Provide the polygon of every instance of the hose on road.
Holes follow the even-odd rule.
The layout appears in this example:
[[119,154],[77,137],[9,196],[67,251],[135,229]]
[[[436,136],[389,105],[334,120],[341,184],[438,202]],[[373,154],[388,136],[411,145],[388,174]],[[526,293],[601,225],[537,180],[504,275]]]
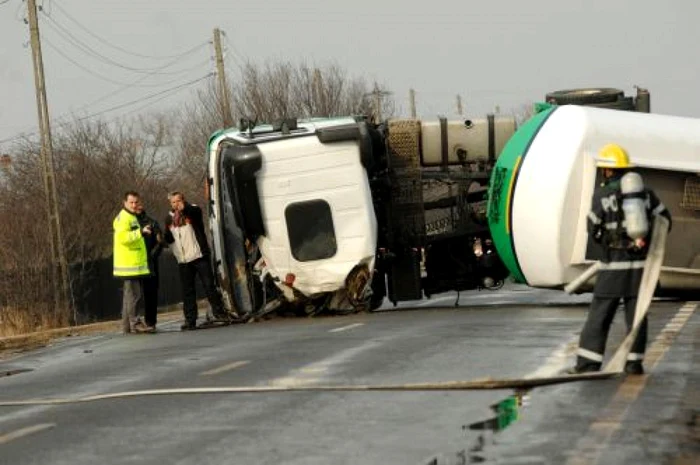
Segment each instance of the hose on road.
[[497,379],[487,378],[468,381],[455,381],[390,385],[339,385],[271,386],[203,387],[161,389],[128,391],[71,398],[38,399],[18,400],[0,400],[0,407],[6,407],[69,404],[147,396],[198,394],[262,393],[316,391],[423,391],[525,389],[541,386],[580,381],[604,379],[616,377],[621,373],[603,371],[570,375],[563,375],[550,377],[515,379]]

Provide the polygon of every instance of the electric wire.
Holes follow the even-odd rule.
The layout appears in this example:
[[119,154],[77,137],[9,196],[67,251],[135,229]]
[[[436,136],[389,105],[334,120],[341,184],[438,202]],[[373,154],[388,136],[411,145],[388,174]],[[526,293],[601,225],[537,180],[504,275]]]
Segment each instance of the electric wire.
[[[134,73],[150,74],[160,74],[167,75],[180,74],[182,70],[170,71],[163,71],[161,67],[141,68],[126,65],[110,58],[100,53],[84,43],[53,18],[52,16],[44,15],[48,20],[47,25],[61,36],[65,40],[86,54],[102,62]],[[192,49],[185,54],[177,57],[181,58],[192,53],[205,44],[200,44]]]
[[209,78],[212,74],[211,73],[206,75],[171,88],[151,94],[147,96],[127,102],[113,106],[109,108],[78,118],[78,121],[89,119],[117,110],[155,98],[164,94],[191,86],[205,79]]
[[[77,67],[90,74],[102,80],[122,86],[123,88],[138,87],[146,87],[150,88],[157,87],[161,87],[178,81],[178,79],[172,79],[168,81],[148,84],[140,84],[138,83],[150,75],[146,75],[144,78],[137,81],[126,83],[122,81],[117,81],[111,78],[105,76],[80,64],[80,63],[70,57],[57,46],[52,43],[45,35],[43,40],[52,50]],[[211,60],[209,59],[198,63],[189,68],[182,70],[182,74],[204,66]],[[90,103],[84,106],[89,106],[95,102]]]
[[162,56],[140,54],[126,49],[111,43],[93,32],[78,21],[57,3],[56,2],[55,7],[59,11],[71,21],[87,33],[102,43],[124,53],[138,57],[152,59],[168,59],[181,57],[189,54],[189,51],[171,55],[160,55]]
[[[164,100],[181,91],[191,87],[192,86],[183,86],[185,87],[180,87],[173,90],[172,92],[162,96],[150,102],[145,105],[141,106],[122,114],[121,116],[122,118],[129,115],[140,112],[154,105],[159,102]],[[204,77],[200,80],[205,80],[206,78],[213,77],[213,73]]]
[[[213,72],[206,75],[170,88],[127,102],[84,116],[77,118],[76,121],[82,121],[94,118],[110,112],[125,108],[129,106],[141,103],[145,101],[151,101],[146,105],[141,107],[141,109],[146,108],[182,90],[213,76]],[[37,130],[30,132],[0,140],[0,144],[10,142],[38,134]],[[54,123],[54,127],[63,127],[69,125],[70,121]],[[68,116],[64,114],[57,118],[57,120],[64,119]],[[154,100],[157,96],[162,98]],[[128,113],[132,113],[138,110],[134,110]]]

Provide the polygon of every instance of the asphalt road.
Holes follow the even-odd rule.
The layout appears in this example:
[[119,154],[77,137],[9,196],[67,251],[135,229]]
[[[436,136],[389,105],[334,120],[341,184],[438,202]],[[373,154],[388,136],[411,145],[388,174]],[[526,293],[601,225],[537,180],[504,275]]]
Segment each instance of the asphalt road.
[[[651,312],[650,350],[647,376],[572,383],[538,388],[527,392],[517,420],[501,431],[473,430],[468,426],[495,417],[490,406],[513,396],[513,390],[397,392],[289,392],[181,394],[131,397],[58,405],[1,406],[2,402],[35,399],[73,399],[92,395],[143,390],[199,387],[394,384],[494,378],[516,378],[551,375],[572,364],[577,337],[585,318],[587,295],[567,298],[561,294],[518,288],[498,293],[464,293],[455,309],[455,294],[432,300],[371,314],[304,319],[280,318],[258,323],[181,333],[177,322],[161,326],[157,335],[106,334],[62,340],[49,347],[0,360],[0,388],[0,464],[433,464],[499,463],[508,464],[685,464],[700,457],[698,378],[698,337],[700,318],[685,302],[655,302]],[[620,312],[610,337],[614,349],[624,330]]]

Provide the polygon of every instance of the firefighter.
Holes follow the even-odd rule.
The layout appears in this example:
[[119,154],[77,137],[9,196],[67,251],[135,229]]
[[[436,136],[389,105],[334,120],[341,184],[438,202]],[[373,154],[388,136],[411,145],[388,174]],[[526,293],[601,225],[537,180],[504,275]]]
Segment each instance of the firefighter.
[[[591,210],[588,216],[588,234],[603,247],[603,257],[587,319],[580,336],[576,365],[570,372],[577,373],[597,371],[601,368],[609,330],[621,299],[624,303],[628,332],[633,324],[637,299],[652,229],[653,218],[661,214],[671,221],[670,213],[652,190],[641,186],[636,193],[625,194],[621,185],[630,179],[641,184],[641,177],[630,170],[633,166],[625,149],[615,143],[603,146],[596,158],[598,168],[602,170],[603,182],[594,192]],[[645,372],[642,363],[647,341],[647,321],[645,317],[626,361],[625,373],[641,375]],[[638,207],[635,213],[635,199]]]

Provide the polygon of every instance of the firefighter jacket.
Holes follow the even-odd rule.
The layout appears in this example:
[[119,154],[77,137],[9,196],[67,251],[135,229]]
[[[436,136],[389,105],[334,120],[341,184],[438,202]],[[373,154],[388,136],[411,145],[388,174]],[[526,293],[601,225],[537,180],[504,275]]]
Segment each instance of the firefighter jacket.
[[600,187],[594,192],[591,211],[588,216],[588,232],[595,242],[599,243],[602,247],[604,252],[600,271],[595,283],[594,294],[599,297],[636,297],[638,293],[653,228],[653,221],[655,216],[664,215],[671,223],[671,216],[669,211],[652,190],[646,189],[641,194],[646,206],[646,211],[650,226],[648,235],[645,239],[646,245],[641,248],[634,247],[634,243],[626,233],[619,178]]
[[123,208],[116,217],[113,222],[114,237],[113,242],[113,274],[118,277],[127,278],[149,276],[149,272],[148,259],[146,245],[141,232],[141,228],[137,216]]
[[179,264],[189,263],[202,257],[209,254],[210,251],[207,240],[204,226],[202,210],[197,205],[186,203],[183,211],[171,211],[165,221],[165,239],[168,244],[171,244],[171,248]]

